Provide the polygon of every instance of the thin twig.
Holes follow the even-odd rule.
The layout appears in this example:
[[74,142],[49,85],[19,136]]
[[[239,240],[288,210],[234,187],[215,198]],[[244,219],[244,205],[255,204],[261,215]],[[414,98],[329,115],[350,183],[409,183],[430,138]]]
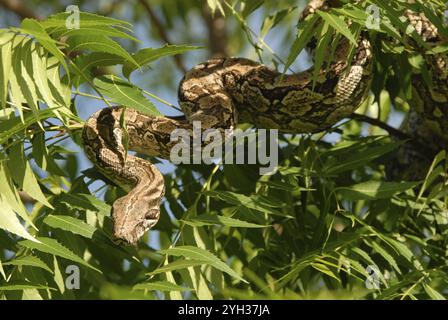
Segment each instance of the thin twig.
[[37,20],[41,20],[42,18],[34,13],[34,11],[29,8],[25,3],[19,0],[0,0],[0,6],[1,6],[17,15],[22,19],[28,18],[32,18]]
[[143,93],[162,103],[178,111],[182,112],[182,110],[178,107],[161,98],[154,94],[144,89],[142,89]]
[[[249,26],[243,18],[235,9],[235,8],[226,1],[223,2],[232,13],[233,15],[241,24],[246,33],[246,34],[251,35],[256,38],[257,42],[263,47],[267,49],[270,54],[280,63],[282,64],[286,64],[284,60],[277,54],[275,52],[265,41],[262,37],[261,37],[252,29]],[[289,66],[288,70],[294,73],[296,72],[290,67]],[[251,43],[253,40],[250,38]],[[257,51],[258,51],[256,47],[254,46]]]
[[374,118],[364,115],[353,113],[350,117],[351,119],[371,124],[372,125],[376,126],[386,131],[391,135],[395,136],[401,140],[411,140],[412,138],[411,136],[397,129],[392,127],[386,123]]

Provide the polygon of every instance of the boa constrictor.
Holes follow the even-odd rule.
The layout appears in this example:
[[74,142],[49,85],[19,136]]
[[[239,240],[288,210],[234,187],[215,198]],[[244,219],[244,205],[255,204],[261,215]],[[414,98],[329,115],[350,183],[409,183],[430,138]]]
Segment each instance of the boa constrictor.
[[[411,80],[412,84],[412,93],[411,108],[402,124],[400,129],[412,139],[401,146],[393,159],[386,164],[387,176],[393,180],[400,179],[412,181],[420,180],[425,177],[434,157],[439,151],[448,149],[448,54],[444,52],[439,54],[423,54],[428,74],[426,82],[422,73],[414,73]],[[423,13],[416,13],[406,9],[404,15],[426,43],[433,46],[444,43],[446,45],[447,39],[443,37],[441,32],[429,21]]]
[[[316,80],[311,69],[297,74],[284,75],[266,66],[245,58],[233,58],[213,59],[198,65],[186,73],[179,86],[179,101],[186,118],[181,120],[172,118],[152,116],[122,107],[105,108],[95,113],[86,121],[82,135],[86,153],[90,159],[105,176],[129,192],[113,203],[114,237],[117,242],[133,244],[159,220],[160,207],[164,192],[164,178],[156,167],[148,161],[132,155],[127,155],[123,142],[124,134],[128,137],[128,149],[147,155],[169,158],[171,148],[175,142],[170,141],[170,133],[176,129],[185,129],[191,133],[193,121],[200,121],[203,130],[210,128],[226,129],[232,128],[239,122],[249,122],[257,127],[297,133],[316,132],[327,129],[356,110],[368,93],[371,79],[372,55],[370,42],[365,38],[360,38],[351,64],[348,66],[349,46],[346,40],[340,40],[331,63],[322,67]],[[313,13],[318,9],[327,10],[327,2],[322,0],[312,0],[305,9],[302,18]],[[122,129],[125,122],[126,130]]]

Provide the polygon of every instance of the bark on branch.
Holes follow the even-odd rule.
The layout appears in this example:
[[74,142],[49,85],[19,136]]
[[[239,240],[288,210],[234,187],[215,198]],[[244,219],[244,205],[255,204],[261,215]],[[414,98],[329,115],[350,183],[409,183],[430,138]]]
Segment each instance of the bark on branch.
[[225,19],[220,12],[217,11],[213,16],[210,9],[208,6],[204,5],[202,8],[202,15],[208,31],[209,47],[210,53],[213,58],[220,58],[229,56],[228,49],[228,40],[226,27],[225,23]]
[[13,12],[21,18],[21,19],[30,18],[41,20],[42,18],[34,13],[34,11],[29,8],[29,7],[25,5],[25,3],[20,0],[0,0],[0,6],[1,6],[10,11]]

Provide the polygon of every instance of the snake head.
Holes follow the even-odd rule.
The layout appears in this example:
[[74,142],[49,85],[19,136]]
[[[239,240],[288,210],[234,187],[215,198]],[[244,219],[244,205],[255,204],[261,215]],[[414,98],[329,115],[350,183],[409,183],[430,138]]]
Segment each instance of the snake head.
[[116,244],[135,245],[142,235],[157,223],[160,215],[160,209],[158,206],[150,207],[148,202],[144,201],[137,201],[128,195],[115,201],[113,206],[112,217],[114,221],[113,240]]

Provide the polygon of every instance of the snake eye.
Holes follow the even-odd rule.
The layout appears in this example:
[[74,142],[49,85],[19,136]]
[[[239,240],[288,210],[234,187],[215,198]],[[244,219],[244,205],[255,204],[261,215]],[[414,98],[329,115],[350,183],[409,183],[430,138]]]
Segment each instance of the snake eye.
[[149,212],[145,214],[145,219],[150,220],[148,219],[153,219],[153,217],[152,212]]
[[157,221],[159,217],[159,210],[155,209],[150,209],[145,215],[145,219],[150,220],[155,220]]

